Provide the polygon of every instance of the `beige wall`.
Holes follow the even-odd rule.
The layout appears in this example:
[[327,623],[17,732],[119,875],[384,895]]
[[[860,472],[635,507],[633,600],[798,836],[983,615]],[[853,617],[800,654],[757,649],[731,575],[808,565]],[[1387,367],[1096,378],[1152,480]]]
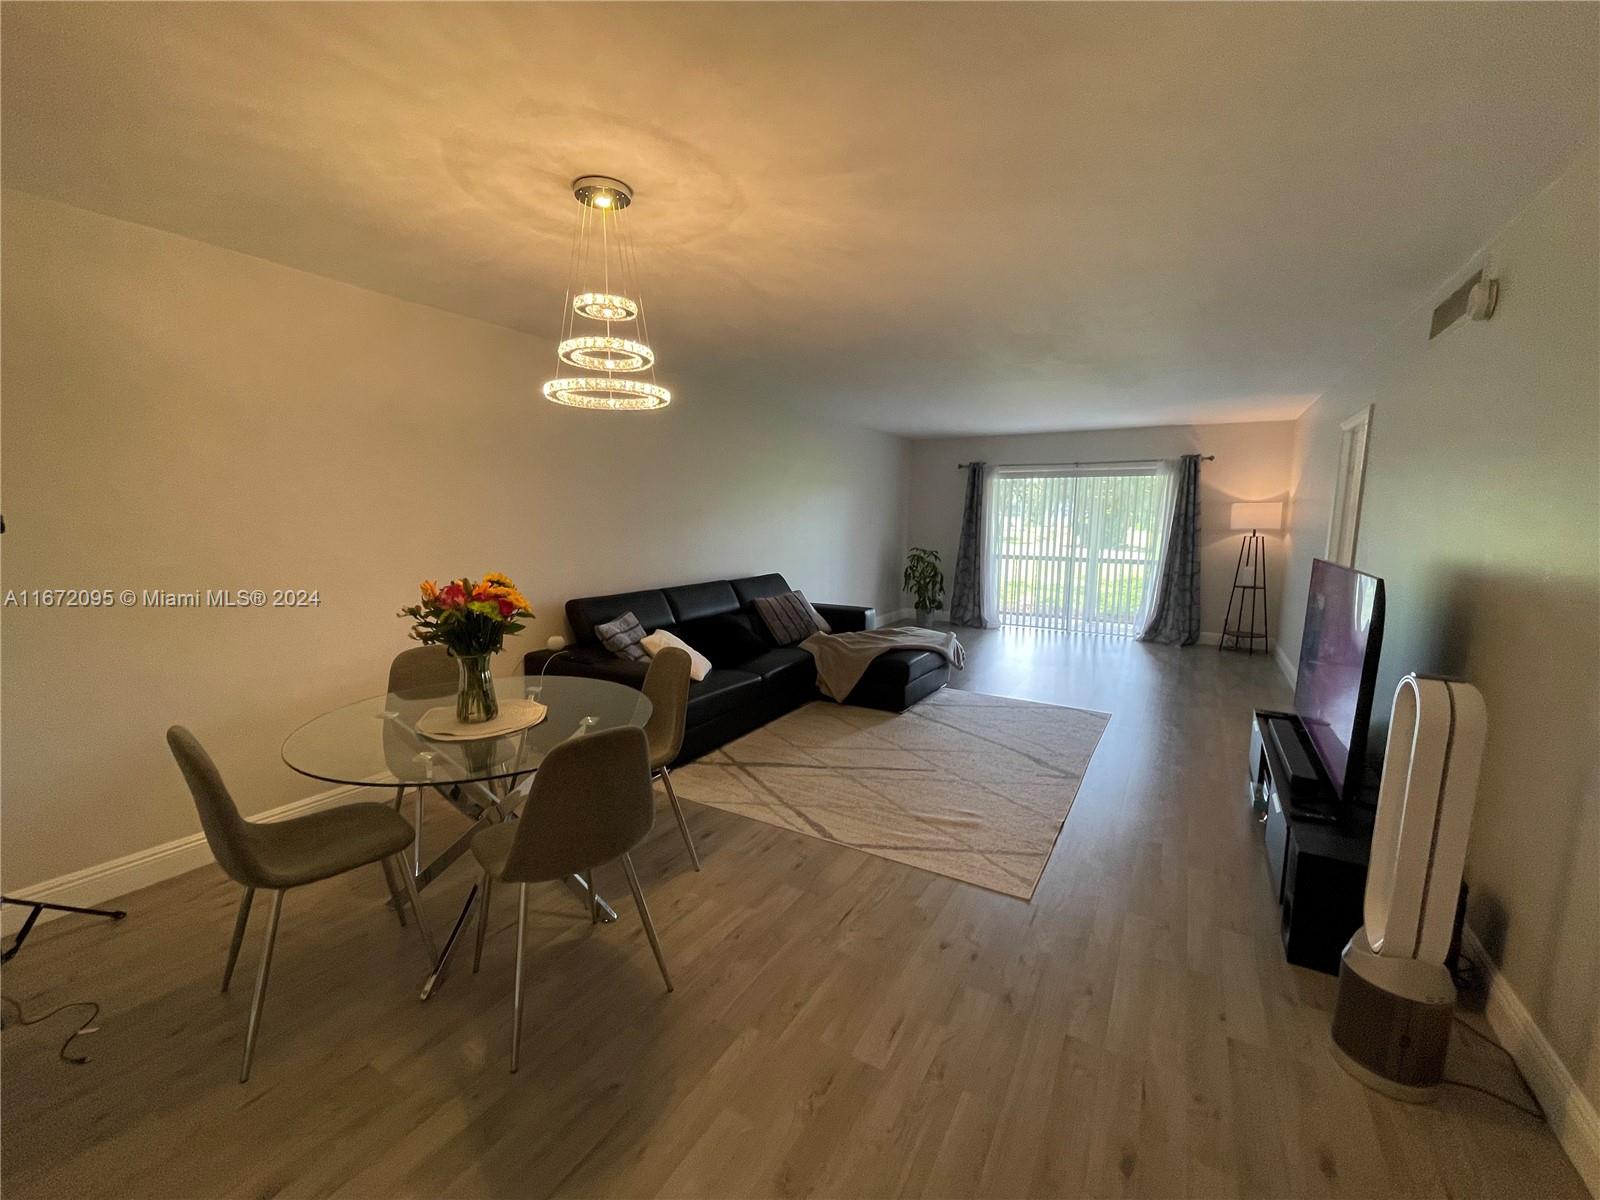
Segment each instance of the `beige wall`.
[[[912,441],[908,523],[911,544],[938,549],[944,560],[947,586],[953,579],[966,479],[956,464],[976,460],[996,464],[1172,458],[1187,453],[1215,454],[1217,460],[1200,465],[1202,631],[1216,634],[1223,624],[1242,537],[1230,529],[1230,504],[1236,501],[1283,500],[1287,498],[1293,422],[1266,422],[1000,436],[927,439]],[[1268,534],[1269,596],[1279,587],[1283,557],[1281,535]]]
[[1481,688],[1487,702],[1490,730],[1470,848],[1471,923],[1590,1100],[1600,1104],[1600,734],[1600,407],[1596,149],[1591,146],[1486,249],[1503,285],[1499,311],[1490,322],[1458,326],[1429,342],[1429,308],[1417,312],[1297,422],[1290,572],[1283,602],[1284,652],[1296,658],[1310,562],[1325,546],[1342,420],[1370,403],[1373,418],[1356,565],[1386,580],[1387,623],[1376,707],[1383,727],[1398,676],[1411,670],[1459,675]]
[[[3,610],[3,875],[12,890],[194,833],[198,821],[162,739],[170,722],[188,723],[214,753],[247,813],[323,790],[280,763],[282,737],[315,712],[381,690],[389,658],[408,643],[395,612],[422,578],[504,569],[526,590],[540,618],[521,642],[533,646],[562,628],[561,605],[570,595],[779,569],[817,600],[895,604],[905,444],[888,436],[826,424],[753,398],[693,392],[661,414],[616,415],[560,410],[537,395],[555,356],[542,340],[146,228],[8,191],[4,197],[4,587],[301,588],[321,591],[316,610]],[[510,651],[497,669],[514,670],[521,654]]]

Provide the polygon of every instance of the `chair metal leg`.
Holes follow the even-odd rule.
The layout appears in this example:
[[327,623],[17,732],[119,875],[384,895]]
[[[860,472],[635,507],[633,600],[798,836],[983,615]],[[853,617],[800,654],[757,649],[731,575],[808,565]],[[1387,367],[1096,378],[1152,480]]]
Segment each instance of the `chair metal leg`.
[[393,804],[394,810],[397,814],[401,811],[402,806],[406,789],[403,785],[397,788]]
[[394,911],[401,927],[406,927],[407,921],[404,910],[407,902],[402,896],[395,872],[395,866],[391,858],[382,858],[379,862],[391,900]]
[[527,884],[522,882],[519,886],[517,938],[514,985],[512,1039],[510,1061],[510,1072],[515,1074],[519,1067],[522,1024],[525,951],[525,937],[527,913]]
[[251,887],[246,887],[240,901],[220,991],[226,995],[228,991],[247,926],[255,889]]
[[648,939],[662,975],[668,991],[674,991],[673,986],[647,905],[629,854],[622,854],[621,859],[628,882],[647,934]]
[[245,1084],[249,1079],[265,996],[285,892],[281,889],[274,891],[272,904],[250,1012],[241,1068],[240,1083]]
[[396,868],[404,883],[427,957],[430,969],[436,967],[438,956],[436,948],[422,911],[420,903],[420,897],[413,872],[406,863],[403,852],[396,855]]
[[486,869],[482,874],[480,883],[479,910],[472,970],[475,975],[479,972],[487,928],[492,890],[492,878]]
[[661,767],[658,773],[664,784],[683,839],[695,870],[701,870],[701,864],[682,807],[677,797],[667,768]]

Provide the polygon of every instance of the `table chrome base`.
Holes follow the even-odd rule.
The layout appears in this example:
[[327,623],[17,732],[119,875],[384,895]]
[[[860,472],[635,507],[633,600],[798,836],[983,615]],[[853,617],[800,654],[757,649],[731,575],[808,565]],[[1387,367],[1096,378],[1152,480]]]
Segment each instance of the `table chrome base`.
[[[608,924],[617,921],[617,913],[597,891],[593,894],[594,910],[594,919],[597,923]],[[590,902],[589,882],[584,876],[574,874],[566,877],[564,881],[570,890],[574,893],[587,909]]]
[[[434,969],[423,983],[418,999],[427,1001],[443,980],[453,950],[479,899],[481,890],[478,884],[474,884],[441,950]],[[585,877],[576,874],[565,877],[565,883],[588,910],[590,903],[589,882]],[[594,910],[593,919],[599,923],[611,923],[617,921],[617,913],[597,891],[593,896]]]

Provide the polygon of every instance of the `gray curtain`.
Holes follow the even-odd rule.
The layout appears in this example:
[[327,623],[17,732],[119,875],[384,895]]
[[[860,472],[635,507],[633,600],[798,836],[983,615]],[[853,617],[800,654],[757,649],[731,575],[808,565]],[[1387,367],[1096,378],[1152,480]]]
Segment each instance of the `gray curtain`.
[[965,499],[949,616],[954,625],[985,627],[982,605],[983,592],[982,573],[984,568],[982,548],[984,521],[983,508],[985,463],[968,463]]
[[1200,630],[1200,608],[1198,543],[1199,511],[1198,479],[1200,460],[1199,455],[1185,455],[1178,462],[1171,487],[1172,505],[1156,586],[1158,590],[1150,609],[1150,616],[1138,639],[1143,641],[1186,646],[1196,644]]

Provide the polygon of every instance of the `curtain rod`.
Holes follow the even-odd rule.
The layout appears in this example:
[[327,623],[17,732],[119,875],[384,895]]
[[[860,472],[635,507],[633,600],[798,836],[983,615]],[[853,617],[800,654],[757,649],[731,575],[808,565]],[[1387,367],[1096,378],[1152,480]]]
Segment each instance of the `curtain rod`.
[[[989,464],[1003,469],[1118,465],[1141,463],[1148,463],[1159,460],[1148,458],[1133,459],[1032,463]],[[969,462],[956,464],[958,469],[969,469],[973,464]],[[1215,461],[1215,455],[1201,455],[1201,461]]]

